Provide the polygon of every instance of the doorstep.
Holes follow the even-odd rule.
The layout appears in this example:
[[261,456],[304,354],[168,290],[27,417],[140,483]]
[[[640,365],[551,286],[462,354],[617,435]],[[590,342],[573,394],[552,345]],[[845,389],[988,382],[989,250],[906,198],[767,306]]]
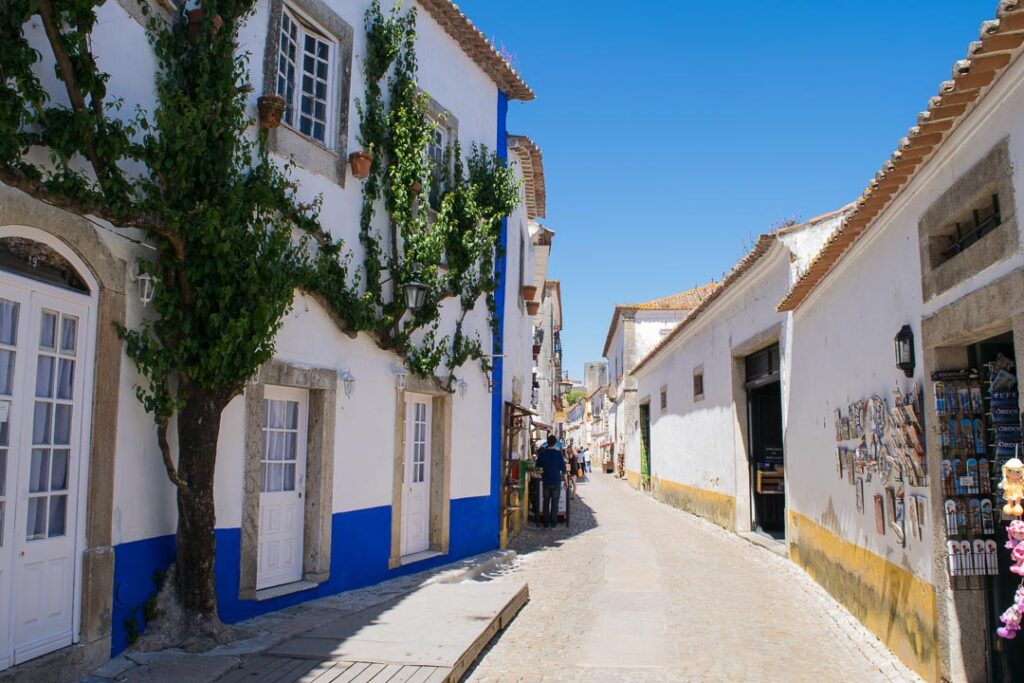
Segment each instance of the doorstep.
[[780,540],[759,532],[752,531],[746,532],[738,532],[738,535],[754,545],[761,547],[770,551],[781,557],[788,559],[788,550],[784,539]]

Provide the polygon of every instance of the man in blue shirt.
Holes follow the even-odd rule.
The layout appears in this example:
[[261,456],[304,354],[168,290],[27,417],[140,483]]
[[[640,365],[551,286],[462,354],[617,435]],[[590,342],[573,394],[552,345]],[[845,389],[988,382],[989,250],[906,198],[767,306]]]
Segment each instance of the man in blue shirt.
[[556,436],[549,436],[547,440],[547,447],[540,450],[537,456],[537,466],[542,469],[542,508],[541,521],[545,528],[554,527],[557,521],[558,506],[562,485],[566,470],[566,466],[563,453],[554,447],[557,442]]

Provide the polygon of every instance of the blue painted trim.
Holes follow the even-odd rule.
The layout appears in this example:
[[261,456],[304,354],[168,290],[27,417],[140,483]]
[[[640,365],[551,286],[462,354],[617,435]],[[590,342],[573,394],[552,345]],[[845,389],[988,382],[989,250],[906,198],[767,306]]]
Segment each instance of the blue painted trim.
[[[493,508],[491,495],[450,500],[450,536],[448,553],[389,570],[391,519],[391,506],[385,506],[333,514],[332,519],[331,571],[328,580],[316,588],[265,601],[243,600],[239,598],[240,570],[240,528],[216,529],[215,584],[220,618],[228,624],[315,599],[374,584],[395,577],[422,571],[472,556],[495,548],[496,517],[492,513]],[[114,590],[111,656],[115,656],[129,646],[126,618],[134,618],[139,631],[146,627],[141,606],[154,592],[153,574],[158,571],[165,571],[175,559],[175,536],[168,535],[115,546]]]
[[[499,508],[503,419],[503,358],[495,357],[493,365],[493,374],[491,438],[492,442],[490,491],[493,509],[492,518],[494,522],[495,546],[497,546],[500,531]],[[498,285],[495,294],[497,304],[495,313],[496,321],[493,348],[504,354],[504,331],[508,229],[507,218],[501,220],[501,232],[499,240],[499,255],[495,262],[495,277]],[[505,94],[499,90],[497,100],[497,129],[496,154],[507,163],[507,128],[508,100]]]

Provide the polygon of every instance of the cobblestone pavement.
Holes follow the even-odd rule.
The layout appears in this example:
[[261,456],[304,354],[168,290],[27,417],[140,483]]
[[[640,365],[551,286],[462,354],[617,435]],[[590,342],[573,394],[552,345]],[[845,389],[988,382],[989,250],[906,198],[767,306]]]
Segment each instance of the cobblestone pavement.
[[797,567],[785,559],[698,518],[655,501],[606,474],[595,473],[577,487],[570,527],[545,530],[530,526],[510,545],[519,553],[515,563],[488,576],[501,581],[503,572],[528,579],[531,600],[482,656],[465,680],[484,682],[529,681],[807,681],[811,683],[920,680],[889,653],[882,644]]

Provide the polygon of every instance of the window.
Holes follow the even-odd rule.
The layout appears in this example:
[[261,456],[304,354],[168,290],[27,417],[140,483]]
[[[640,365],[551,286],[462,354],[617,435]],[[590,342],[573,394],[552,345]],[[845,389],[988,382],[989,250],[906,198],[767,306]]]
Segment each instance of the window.
[[945,237],[950,244],[941,254],[943,260],[947,260],[976,243],[984,236],[1000,225],[1002,221],[998,194],[993,194],[987,198],[978,206],[972,209],[969,215],[964,220],[954,222],[952,229]]
[[693,376],[693,395],[694,401],[701,401],[704,397],[704,381],[703,368],[695,370]]
[[332,78],[336,48],[336,43],[322,31],[303,19],[289,7],[285,7],[282,12],[279,48],[276,92],[286,100],[286,107],[283,117],[283,122],[326,147],[332,147],[331,123]]
[[441,200],[446,188],[449,174],[447,164],[449,158],[448,151],[450,134],[442,121],[435,121],[436,126],[430,137],[427,147],[427,159],[430,185],[428,196],[428,204],[432,210],[437,211],[440,207]]
[[660,408],[663,413],[667,410],[667,387],[663,386],[660,390]]

